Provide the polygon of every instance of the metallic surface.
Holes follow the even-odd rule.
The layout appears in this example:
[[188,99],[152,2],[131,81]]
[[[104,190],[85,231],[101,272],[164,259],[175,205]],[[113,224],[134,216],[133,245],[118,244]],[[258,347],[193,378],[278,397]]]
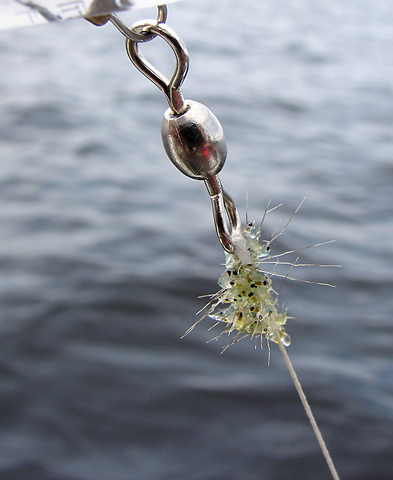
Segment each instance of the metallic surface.
[[[146,42],[150,41],[158,35],[150,31],[146,31],[142,28],[138,28],[130,27],[132,28],[127,27],[121,19],[115,14],[111,14],[109,19],[114,26],[128,39],[138,42]],[[167,9],[166,5],[160,5],[156,8],[158,8],[157,19],[156,24],[165,23],[167,18]],[[152,20],[143,20],[138,23],[146,23],[150,24],[155,22]]]
[[[232,221],[236,218],[235,217],[232,210],[229,207],[229,203],[235,208],[236,212],[236,217],[239,221],[239,216],[235,207],[230,197],[225,198],[223,189],[220,181],[218,175],[210,176],[204,180],[211,200],[214,222],[217,235],[223,249],[229,253],[234,253],[234,247],[231,240],[231,234],[235,229],[237,223]],[[231,231],[229,231],[225,220],[224,207],[231,222]],[[240,227],[239,223],[238,227]]]
[[161,126],[161,134],[164,147],[169,158],[180,171],[187,176],[194,179],[203,180],[220,172],[225,162],[227,153],[227,144],[222,126],[210,110],[205,106],[195,101],[187,100],[187,109],[182,115],[176,115],[170,108],[165,112]]
[[159,36],[169,44],[175,54],[176,62],[175,70],[170,80],[168,79],[152,65],[148,62],[139,50],[138,42],[127,38],[126,45],[126,50],[131,61],[139,71],[163,91],[167,98],[168,103],[170,107],[175,113],[180,114],[187,110],[180,88],[187,74],[189,65],[189,58],[187,48],[179,36],[169,27],[162,23],[156,24],[146,23],[146,20],[135,24],[130,28],[134,29],[143,29],[144,31],[151,32]]
[[[185,175],[196,180],[204,180],[212,203],[214,223],[219,241],[226,252],[233,253],[234,248],[231,241],[231,232],[240,228],[240,220],[237,210],[231,197],[223,191],[218,175],[225,163],[227,152],[227,144],[222,126],[210,110],[204,105],[194,101],[186,100],[188,108],[182,115],[177,115],[169,108],[165,113],[162,121],[161,130],[162,140],[166,152],[171,162]],[[224,208],[226,210],[231,226],[229,231],[225,218]]]
[[[126,49],[132,63],[151,81],[164,92],[170,108],[165,112],[161,126],[161,134],[164,147],[167,154],[172,163],[185,175],[193,179],[204,180],[211,199],[215,226],[220,243],[225,251],[233,253],[234,247],[231,241],[231,233],[240,228],[240,221],[238,213],[233,201],[223,190],[218,175],[225,163],[227,152],[227,146],[225,136],[221,125],[212,112],[206,106],[191,100],[184,101],[180,88],[188,71],[189,61],[187,49],[180,37],[166,25],[161,23],[153,24],[148,21],[141,21],[131,27],[133,31],[138,30],[155,34],[164,39],[171,47],[175,54],[176,62],[175,70],[170,80],[149,63],[139,51],[138,41],[131,39],[126,40]],[[230,224],[229,230],[225,216],[226,211]]]
[[232,232],[240,230],[241,226],[241,220],[238,211],[232,198],[227,192],[227,191],[223,189],[223,196],[225,209],[227,214],[230,221]]

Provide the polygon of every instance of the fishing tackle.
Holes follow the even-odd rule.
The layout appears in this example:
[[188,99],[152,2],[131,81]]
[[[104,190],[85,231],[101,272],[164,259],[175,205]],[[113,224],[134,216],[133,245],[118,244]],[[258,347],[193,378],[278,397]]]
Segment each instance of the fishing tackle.
[[[261,225],[257,228],[254,221],[242,226],[238,212],[232,199],[222,186],[218,175],[226,161],[227,145],[222,126],[212,112],[205,106],[192,100],[185,100],[180,88],[188,72],[189,58],[186,46],[178,35],[165,24],[167,13],[166,6],[159,6],[157,20],[143,20],[128,28],[114,14],[89,19],[93,24],[102,25],[110,20],[126,38],[126,51],[133,65],[163,92],[168,102],[169,107],[164,115],[161,126],[161,135],[164,148],[171,162],[185,175],[191,178],[204,181],[212,204],[214,222],[217,235],[226,256],[226,269],[217,282],[221,288],[206,305],[204,315],[186,333],[190,332],[206,315],[219,323],[227,325],[222,333],[238,331],[232,343],[245,336],[265,338],[278,344],[305,410],[329,467],[333,480],[340,480],[336,470],[285,348],[290,344],[290,338],[284,329],[288,316],[285,310],[280,312],[277,306],[277,295],[272,286],[271,278],[262,268],[264,261],[276,258],[269,255],[269,242],[260,245]],[[167,42],[175,54],[176,66],[172,77],[168,79],[144,58],[138,44],[152,40],[158,36]],[[226,308],[218,308],[222,304]]]

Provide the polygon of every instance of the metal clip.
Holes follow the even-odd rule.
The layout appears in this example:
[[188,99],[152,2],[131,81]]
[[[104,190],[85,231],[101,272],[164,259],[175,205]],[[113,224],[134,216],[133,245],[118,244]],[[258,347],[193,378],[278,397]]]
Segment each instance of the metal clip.
[[[223,189],[218,176],[226,161],[227,149],[225,136],[221,125],[217,119],[207,107],[197,102],[184,99],[180,88],[187,74],[189,65],[189,58],[187,49],[181,38],[170,28],[165,23],[167,16],[166,6],[159,6],[157,20],[143,20],[136,23],[129,28],[115,15],[87,18],[96,25],[102,25],[110,20],[126,38],[126,50],[131,61],[137,69],[161,90],[165,94],[170,108],[165,112],[161,127],[161,134],[164,147],[169,159],[185,176],[204,181],[210,197],[212,205],[214,222],[218,238],[224,250],[229,253],[234,253],[235,249],[231,237],[233,233],[240,230],[241,224],[239,215],[232,199]],[[144,58],[138,44],[149,41],[158,36],[165,40],[175,53],[176,65],[172,78],[168,79]]]
[[[231,240],[231,234],[240,229],[240,219],[234,203],[230,196],[223,191],[218,175],[225,163],[227,152],[226,139],[220,123],[208,108],[197,102],[184,99],[180,89],[188,71],[189,61],[188,53],[185,45],[181,39],[171,28],[163,24],[153,24],[142,21],[132,26],[132,30],[140,30],[157,35],[166,41],[173,50],[176,60],[176,67],[171,79],[167,78],[145,59],[138,47],[138,41],[131,39],[126,40],[126,49],[130,59],[137,69],[158,87],[162,90],[166,97],[170,108],[165,112],[161,127],[161,133],[164,147],[169,158],[176,167],[188,177],[204,181],[211,199],[215,226],[219,240],[224,250],[230,253],[234,253],[234,247]],[[230,225],[228,229],[224,211],[226,211]]]
[[187,74],[189,65],[189,58],[187,49],[181,38],[169,27],[162,23],[156,24],[152,24],[145,20],[143,20],[131,26],[132,30],[143,31],[153,34],[162,38],[169,44],[175,54],[176,62],[175,70],[170,80],[168,79],[152,65],[148,62],[140,51],[138,46],[139,40],[126,39],[126,50],[129,57],[134,66],[163,92],[167,98],[170,107],[175,113],[179,115],[185,112],[187,108],[182,95],[180,88]]

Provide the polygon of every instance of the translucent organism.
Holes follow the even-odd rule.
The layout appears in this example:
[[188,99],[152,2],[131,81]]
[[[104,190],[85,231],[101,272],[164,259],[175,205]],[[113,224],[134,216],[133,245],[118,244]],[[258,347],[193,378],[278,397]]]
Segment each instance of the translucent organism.
[[[215,294],[210,296],[210,300],[201,311],[203,315],[186,333],[190,333],[198,323],[207,317],[216,321],[216,325],[220,323],[225,323],[226,327],[215,339],[226,333],[236,332],[233,340],[223,351],[230,345],[248,336],[262,340],[266,338],[268,345],[271,340],[276,343],[280,342],[285,346],[289,346],[291,342],[290,336],[286,333],[285,328],[286,323],[289,318],[287,311],[278,305],[278,293],[274,289],[272,283],[272,276],[284,277],[284,283],[286,279],[297,280],[289,276],[290,271],[295,267],[317,266],[313,264],[298,264],[297,259],[292,263],[280,261],[282,257],[295,251],[290,251],[277,255],[271,255],[270,250],[270,244],[283,233],[302,205],[303,200],[292,216],[279,233],[274,232],[270,240],[260,242],[261,230],[266,214],[279,207],[281,204],[269,210],[270,200],[261,222],[257,227],[254,220],[250,222],[246,219],[246,223],[238,230],[232,232],[231,239],[234,246],[234,254],[226,253],[225,270],[218,280],[218,285],[222,288]],[[271,272],[266,268],[268,264],[279,265],[290,265],[289,270],[286,275]],[[323,245],[330,242],[325,242],[314,246]],[[301,282],[314,283],[305,280]],[[327,265],[318,265],[322,267]]]
[[269,254],[269,241],[262,246],[259,241],[260,235],[260,228],[255,227],[255,221],[248,223],[237,232],[232,235],[232,240],[235,246],[235,254],[226,253],[226,269],[217,282],[222,289],[214,296],[205,308],[205,314],[202,318],[208,317],[218,322],[223,322],[228,324],[222,333],[228,333],[237,332],[232,342],[233,343],[247,336],[276,341],[277,332],[284,346],[289,346],[291,340],[284,327],[289,316],[285,310],[280,312],[278,307],[277,294],[273,288],[271,276],[263,271],[263,262],[272,258]]
[[[221,288],[216,294],[212,295],[210,300],[202,310],[203,316],[186,332],[186,336],[200,322],[207,317],[216,321],[216,325],[222,323],[227,324],[225,328],[215,339],[226,333],[236,332],[234,337],[230,344],[225,347],[223,351],[237,341],[249,336],[258,338],[267,340],[270,352],[270,340],[278,344],[305,411],[327,463],[333,479],[340,480],[332,459],[323,438],[298,378],[285,348],[290,345],[291,340],[285,329],[286,322],[289,318],[286,310],[280,311],[278,304],[278,293],[273,288],[271,275],[276,275],[285,279],[297,280],[288,275],[292,268],[300,266],[318,266],[313,264],[298,264],[296,259],[294,263],[281,262],[280,258],[296,251],[290,251],[277,255],[271,255],[270,250],[270,245],[277,237],[281,235],[298,211],[303,202],[299,206],[282,230],[267,241],[260,243],[261,229],[270,204],[269,202],[260,225],[256,228],[255,221],[249,222],[232,233],[231,238],[234,249],[233,253],[226,253],[225,271],[219,278],[218,283]],[[276,265],[282,264],[290,266],[288,273],[284,275],[267,272],[264,267],[272,263]],[[331,242],[324,242],[313,246],[323,245]],[[321,267],[338,265],[317,265]],[[333,285],[306,281],[323,285]]]

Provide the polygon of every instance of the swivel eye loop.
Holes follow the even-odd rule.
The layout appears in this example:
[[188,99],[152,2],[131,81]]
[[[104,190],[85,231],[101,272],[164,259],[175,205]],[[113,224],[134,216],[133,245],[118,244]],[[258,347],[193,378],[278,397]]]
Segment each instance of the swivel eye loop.
[[148,62],[139,49],[139,41],[127,38],[126,43],[126,51],[131,61],[140,72],[144,75],[164,93],[171,109],[175,114],[180,115],[186,111],[188,107],[184,100],[180,88],[187,74],[189,66],[189,58],[187,49],[181,38],[169,27],[163,23],[155,24],[148,23],[144,20],[135,24],[130,28],[134,31],[139,31],[158,36],[167,42],[174,52],[176,60],[176,68],[170,80],[159,71],[149,62]]
[[[120,18],[115,14],[111,14],[109,19],[114,26],[128,39],[131,39],[138,42],[148,42],[154,39],[157,35],[151,32],[148,32],[144,30],[134,28],[134,25],[130,28],[126,26]],[[150,23],[154,25],[163,24],[166,22],[167,16],[167,9],[166,5],[160,5],[156,8],[158,9],[156,23],[152,20],[144,20],[143,23]]]

